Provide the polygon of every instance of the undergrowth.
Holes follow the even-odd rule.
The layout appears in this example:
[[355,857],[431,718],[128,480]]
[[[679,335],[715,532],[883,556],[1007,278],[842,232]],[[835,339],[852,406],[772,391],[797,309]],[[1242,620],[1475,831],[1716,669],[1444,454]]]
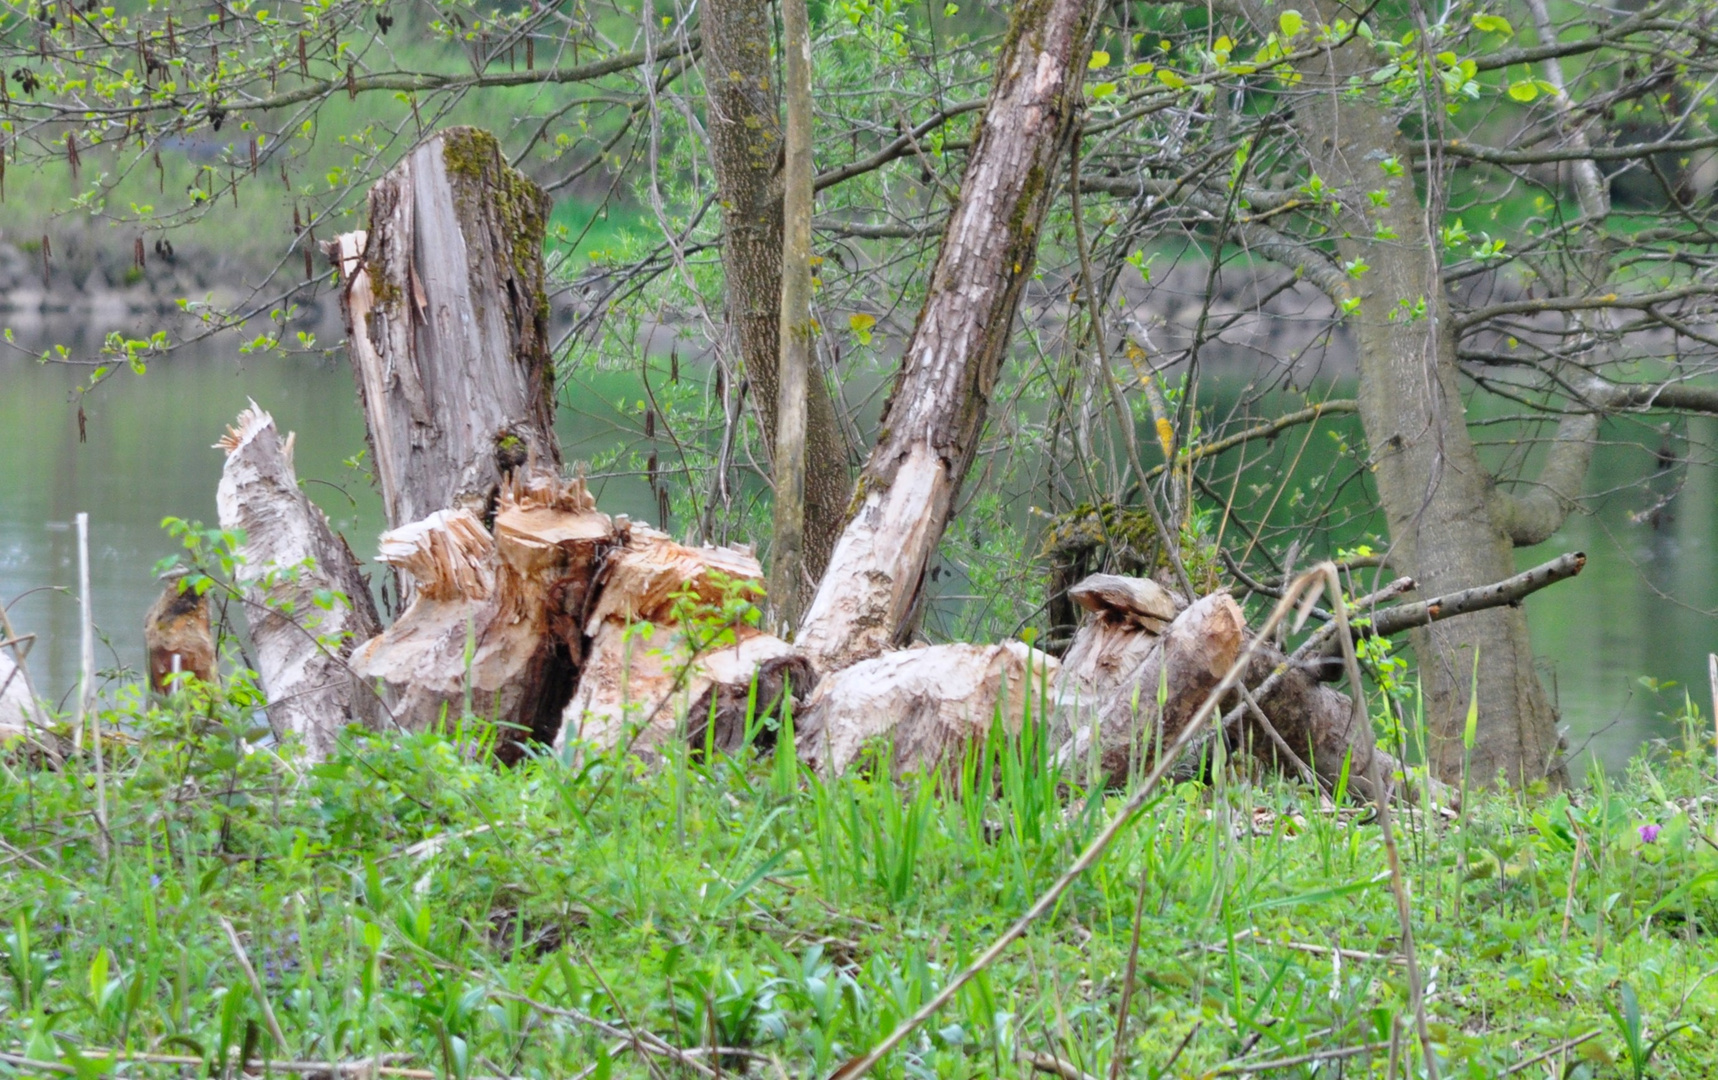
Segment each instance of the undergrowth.
[[[545,751],[500,768],[463,731],[391,736],[351,733],[337,758],[305,767],[263,739],[254,689],[240,676],[218,695],[194,686],[165,704],[129,699],[105,719],[133,737],[106,750],[107,858],[99,851],[94,768],[77,758],[58,768],[13,756],[0,800],[1,1070],[43,1075],[235,1076],[370,1059],[355,1075],[538,1077],[724,1075],[818,1077],[879,1040],[1017,916],[1103,824],[1121,796],[1074,789],[1032,741],[994,739],[952,778],[822,780],[798,765],[789,732],[775,748],[650,766],[616,757],[567,760]],[[1367,812],[1231,767],[1213,780],[1166,788],[1055,910],[886,1063],[883,1076],[1027,1076],[1037,1067],[1107,1077],[1140,877],[1146,879],[1125,1075],[1386,1076],[1396,1042],[1396,1076],[1425,1074],[1402,1017],[1406,991],[1380,833]],[[1685,745],[1657,748],[1614,782],[1597,773],[1581,790],[1542,798],[1476,793],[1462,815],[1408,811],[1398,817],[1441,1076],[1715,1076],[1708,1036],[1718,1025],[1718,844],[1714,844],[1710,746],[1690,730]]]

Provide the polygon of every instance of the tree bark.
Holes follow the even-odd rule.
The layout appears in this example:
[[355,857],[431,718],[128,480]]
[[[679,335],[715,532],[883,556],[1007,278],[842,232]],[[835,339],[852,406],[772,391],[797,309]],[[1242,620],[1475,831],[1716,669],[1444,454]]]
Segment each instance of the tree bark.
[[[711,0],[703,10],[704,71],[709,101],[709,142],[723,215],[722,259],[728,320],[736,338],[767,443],[773,447],[778,437],[777,410],[781,395],[780,377],[783,232],[783,187],[778,178],[784,152],[774,64],[770,54],[772,27],[769,0]],[[814,580],[821,576],[846,519],[851,489],[847,450],[824,377],[810,369],[808,357],[803,554],[805,575]]]
[[969,155],[968,166],[928,288],[928,293],[883,416],[881,435],[861,474],[854,508],[806,615],[798,641],[820,670],[832,672],[901,640],[982,432],[988,401],[1009,342],[1021,292],[1033,269],[1041,225],[1080,103],[1089,47],[1090,0],[1047,0],[1017,7],[998,57],[996,81]]
[[[1336,247],[1348,266],[1369,266],[1351,285],[1360,305],[1351,317],[1358,337],[1360,415],[1376,464],[1373,476],[1392,535],[1391,564],[1415,579],[1426,594],[1433,595],[1508,577],[1514,572],[1512,539],[1493,515],[1493,481],[1479,461],[1468,431],[1457,379],[1455,342],[1431,228],[1407,164],[1413,156],[1392,112],[1372,96],[1351,93],[1350,79],[1364,83],[1374,66],[1371,43],[1355,37],[1302,62],[1294,122],[1310,168],[1339,196]],[[1412,634],[1425,696],[1435,769],[1445,779],[1458,777],[1462,768],[1462,736],[1475,654],[1479,662],[1480,727],[1472,758],[1472,776],[1523,785],[1547,776],[1562,778],[1555,714],[1536,672],[1526,620],[1519,608],[1496,608]],[[1327,0],[1314,5],[1325,26],[1352,14]],[[1255,24],[1275,29],[1275,8],[1251,10]],[[1379,166],[1388,157],[1404,165],[1389,172]],[[1382,190],[1386,205],[1375,205],[1368,193]]]
[[769,606],[776,625],[787,635],[796,627],[805,585],[804,552],[807,398],[812,340],[811,222],[813,209],[812,106],[810,79],[810,39],[806,0],[783,0],[787,85],[787,120],[784,179],[784,238],[781,291],[779,393],[773,475],[774,493]]
[[243,531],[242,560],[236,575],[246,600],[245,607],[270,722],[278,738],[296,737],[311,760],[321,760],[334,750],[342,728],[369,715],[362,699],[365,693],[346,662],[356,644],[380,631],[371,593],[348,546],[331,529],[325,516],[299,489],[292,462],[293,436],[282,441],[271,417],[252,402],[216,446],[228,454],[216,495],[221,528]]
[[561,458],[553,430],[554,374],[548,339],[548,303],[541,258],[550,199],[535,183],[504,164],[494,136],[475,128],[451,128],[430,137],[373,186],[369,195],[369,231],[341,235],[332,246],[346,285],[342,292],[350,358],[364,407],[374,469],[389,527],[398,528],[446,508],[465,508],[487,522],[504,476],[528,463],[557,468]]

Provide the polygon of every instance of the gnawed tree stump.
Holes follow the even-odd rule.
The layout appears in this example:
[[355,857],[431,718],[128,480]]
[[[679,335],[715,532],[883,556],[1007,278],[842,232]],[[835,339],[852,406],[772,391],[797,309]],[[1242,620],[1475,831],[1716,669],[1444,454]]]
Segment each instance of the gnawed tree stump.
[[216,646],[212,630],[207,595],[181,586],[182,574],[169,580],[158,598],[145,615],[146,671],[149,689],[156,694],[167,694],[178,687],[174,676],[186,673],[205,683],[214,682],[216,667]]
[[494,136],[477,128],[445,129],[417,147],[369,192],[369,230],[341,235],[330,248],[345,282],[342,297],[351,360],[363,403],[375,469],[391,529],[422,520],[439,510],[462,507],[488,522],[503,477],[527,463],[556,468],[561,459],[553,431],[554,379],[548,339],[548,303],[541,255],[550,201],[538,185],[506,165]]
[[785,681],[802,694],[814,678],[809,664],[784,641],[755,629],[745,618],[760,590],[761,566],[750,553],[728,547],[686,547],[646,525],[628,528],[625,544],[612,555],[600,579],[600,591],[584,628],[591,645],[576,691],[565,709],[558,747],[584,743],[603,751],[622,746],[645,752],[661,747],[682,732],[699,748],[707,736],[716,746],[733,749],[743,741],[748,701],[756,700],[757,720],[776,711]]
[[[1151,767],[1157,747],[1171,744],[1240,654],[1246,629],[1244,616],[1228,593],[1215,593],[1188,605],[1157,635],[1143,628],[1134,632],[1150,644],[1118,642],[1114,625],[1105,628],[1103,616],[1083,627],[1075,647],[1092,658],[1081,657],[1080,677],[1091,689],[1090,704],[1059,708],[1050,737],[1054,746],[1062,735],[1057,757],[1067,772],[1088,771],[1087,782],[1123,783],[1141,768]],[[1137,658],[1131,670],[1113,682],[1114,667],[1098,665],[1099,654],[1121,660]],[[1079,695],[1075,686],[1058,686],[1058,703]]]
[[216,495],[221,528],[244,531],[236,577],[242,589],[259,675],[269,700],[267,713],[277,738],[296,737],[307,756],[318,761],[332,752],[341,729],[365,713],[357,704],[362,694],[346,662],[355,644],[379,632],[379,623],[369,588],[347,544],[331,530],[326,517],[299,489],[292,462],[293,435],[281,439],[271,417],[252,402],[216,446],[227,454]]
[[882,653],[823,678],[796,723],[796,738],[801,759],[828,775],[839,775],[874,746],[887,752],[889,766],[896,774],[918,770],[932,771],[958,766],[969,748],[984,741],[999,720],[1005,733],[1018,736],[1027,716],[1041,717],[1059,661],[1016,640],[994,645],[948,644]]
[[407,573],[417,587],[411,604],[394,625],[362,646],[352,660],[355,671],[376,684],[396,723],[409,730],[425,730],[447,717],[458,720],[468,695],[473,713],[503,726],[507,741],[552,740],[585,656],[580,629],[593,580],[607,550],[617,542],[614,522],[599,511],[581,479],[564,481],[547,474],[511,475],[500,487],[493,535],[468,507],[445,509],[382,536],[380,560]]

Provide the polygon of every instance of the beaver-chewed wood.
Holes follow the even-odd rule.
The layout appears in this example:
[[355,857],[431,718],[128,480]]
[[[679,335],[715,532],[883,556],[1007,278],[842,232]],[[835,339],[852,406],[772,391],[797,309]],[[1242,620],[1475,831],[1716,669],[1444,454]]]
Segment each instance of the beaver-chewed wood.
[[893,772],[940,771],[959,766],[969,748],[982,743],[999,723],[1004,734],[1018,735],[1028,718],[1043,717],[1058,663],[1055,658],[1015,640],[993,645],[947,644],[892,651],[854,664],[821,680],[795,727],[801,760],[829,775],[838,774],[872,752]]
[[732,749],[773,719],[781,705],[784,685],[796,696],[808,690],[814,676],[809,664],[785,642],[756,628],[757,610],[752,601],[761,597],[761,566],[750,552],[724,547],[682,545],[647,525],[630,525],[623,546],[617,549],[601,575],[598,595],[584,627],[590,650],[575,693],[565,709],[559,746],[583,745],[603,752],[622,747],[648,757],[676,737]]
[[216,675],[216,646],[212,630],[207,593],[185,587],[182,577],[174,577],[166,583],[162,593],[145,615],[146,672],[150,691],[163,695],[181,687],[181,675],[194,677],[205,683],[213,682]]
[[369,588],[349,547],[331,528],[325,515],[300,491],[292,462],[293,436],[281,437],[271,416],[252,402],[216,446],[227,454],[217,493],[217,509],[222,529],[243,531],[236,576],[242,590],[259,676],[269,700],[267,714],[277,737],[296,739],[308,757],[320,760],[333,751],[343,727],[367,714],[360,704],[364,695],[346,663],[354,644],[378,632],[379,623]]
[[460,718],[468,704],[472,714],[502,726],[504,743],[555,738],[562,708],[571,693],[586,651],[580,629],[594,579],[608,550],[618,542],[614,522],[598,510],[582,479],[562,480],[548,473],[510,474],[499,490],[493,532],[468,508],[444,509],[382,536],[380,560],[408,574],[416,587],[412,603],[389,630],[365,643],[354,657],[354,669],[373,682],[396,724],[415,731]]

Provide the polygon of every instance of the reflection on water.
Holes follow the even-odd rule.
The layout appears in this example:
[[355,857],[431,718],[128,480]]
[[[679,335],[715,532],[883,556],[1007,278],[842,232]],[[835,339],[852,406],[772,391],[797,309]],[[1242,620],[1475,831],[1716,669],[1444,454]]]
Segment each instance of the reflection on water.
[[[97,664],[104,668],[141,666],[141,618],[158,591],[150,567],[174,548],[159,524],[168,515],[214,523],[221,454],[209,447],[250,397],[272,412],[282,428],[297,431],[296,464],[307,491],[364,557],[381,527],[380,502],[365,477],[343,462],[365,451],[362,420],[345,364],[300,359],[242,358],[231,345],[209,345],[155,364],[143,378],[124,374],[84,403],[86,441],[80,443],[74,388],[81,372],[11,356],[0,364],[0,598],[19,598],[10,611],[22,631],[40,635],[30,664],[44,691],[64,696],[75,683],[77,665],[75,536],[69,524],[80,509],[91,513],[93,601],[101,639]],[[1572,741],[1615,767],[1645,739],[1670,734],[1661,714],[1680,705],[1684,691],[1707,703],[1706,654],[1717,646],[1718,564],[1718,476],[1709,468],[1690,471],[1686,485],[1657,516],[1634,521],[1630,514],[1652,505],[1654,492],[1634,488],[1607,499],[1593,515],[1575,518],[1552,542],[1518,555],[1523,568],[1565,550],[1585,549],[1590,559],[1584,575],[1528,599],[1527,607],[1545,674],[1561,705]],[[574,392],[576,408],[563,407],[558,427],[570,457],[588,458],[614,446],[627,429],[599,404],[636,396],[634,376],[619,374]],[[654,504],[643,482],[624,478],[597,483],[604,508],[654,520]],[[1606,490],[1651,473],[1645,455],[1603,455],[1588,490]],[[1695,445],[1718,442],[1718,422],[1700,421],[1689,433]],[[1642,675],[1679,684],[1656,694],[1638,683]]]

